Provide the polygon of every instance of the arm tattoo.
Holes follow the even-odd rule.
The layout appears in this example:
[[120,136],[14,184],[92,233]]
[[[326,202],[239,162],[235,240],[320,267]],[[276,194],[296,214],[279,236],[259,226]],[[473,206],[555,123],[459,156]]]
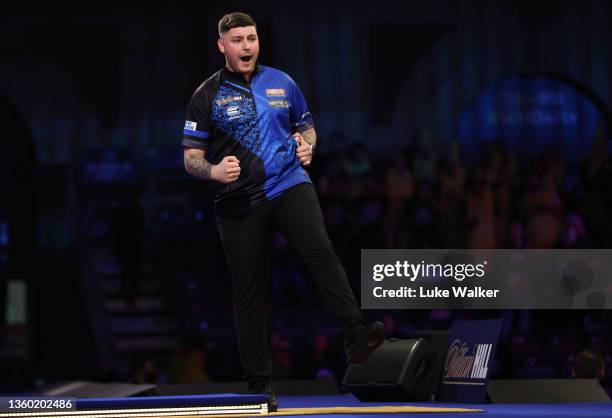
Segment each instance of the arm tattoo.
[[211,171],[212,165],[206,160],[197,156],[193,155],[187,155],[185,159],[185,164],[188,172],[194,176],[200,179],[207,180],[211,180]]

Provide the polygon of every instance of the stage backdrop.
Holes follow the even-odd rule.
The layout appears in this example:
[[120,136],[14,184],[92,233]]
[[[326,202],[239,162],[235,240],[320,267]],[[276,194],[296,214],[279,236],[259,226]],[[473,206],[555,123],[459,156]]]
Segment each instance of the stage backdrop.
[[537,156],[541,156],[544,149],[551,146],[558,148],[564,160],[571,163],[578,163],[588,152],[594,138],[598,126],[603,126],[603,118],[595,104],[583,93],[569,84],[559,79],[547,76],[527,76],[513,75],[483,89],[474,101],[461,116],[458,126],[457,136],[461,145],[463,157],[470,162],[475,162],[485,143],[501,139],[510,153],[522,159],[527,159]]

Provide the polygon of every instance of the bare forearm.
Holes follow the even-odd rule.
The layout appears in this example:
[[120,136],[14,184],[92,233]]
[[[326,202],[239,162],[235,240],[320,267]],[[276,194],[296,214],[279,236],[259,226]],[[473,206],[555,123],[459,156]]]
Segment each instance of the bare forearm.
[[190,154],[185,156],[184,162],[186,171],[190,174],[199,179],[206,180],[212,180],[212,176],[211,174],[213,165],[209,163],[206,159],[201,157],[197,155]]

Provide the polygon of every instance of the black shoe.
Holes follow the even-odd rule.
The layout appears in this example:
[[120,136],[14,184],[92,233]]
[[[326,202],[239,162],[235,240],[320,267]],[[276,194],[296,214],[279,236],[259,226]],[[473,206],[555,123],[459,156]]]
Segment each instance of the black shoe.
[[357,325],[345,335],[345,352],[348,364],[360,364],[366,361],[369,357],[383,342],[385,338],[385,331],[383,323],[377,321],[373,322],[365,322]]
[[278,409],[278,403],[272,386],[268,380],[262,380],[258,379],[249,381],[248,389],[251,394],[265,394],[268,399],[268,412],[276,412]]

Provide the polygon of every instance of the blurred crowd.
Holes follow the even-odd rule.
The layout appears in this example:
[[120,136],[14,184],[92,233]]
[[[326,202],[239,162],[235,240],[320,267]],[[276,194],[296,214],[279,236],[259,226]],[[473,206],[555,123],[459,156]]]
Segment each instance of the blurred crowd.
[[558,150],[551,146],[537,159],[522,161],[507,152],[502,139],[484,145],[479,161],[470,165],[463,164],[458,143],[453,142],[448,153],[440,154],[429,140],[424,139],[392,156],[373,157],[364,145],[357,143],[344,152],[317,156],[317,170],[314,174],[330,231],[334,236],[337,249],[341,254],[352,240],[370,247],[391,248],[607,248],[612,240],[612,232],[605,214],[611,203],[612,165],[608,156],[607,145],[602,139],[597,140],[581,165],[569,167],[562,159]]

